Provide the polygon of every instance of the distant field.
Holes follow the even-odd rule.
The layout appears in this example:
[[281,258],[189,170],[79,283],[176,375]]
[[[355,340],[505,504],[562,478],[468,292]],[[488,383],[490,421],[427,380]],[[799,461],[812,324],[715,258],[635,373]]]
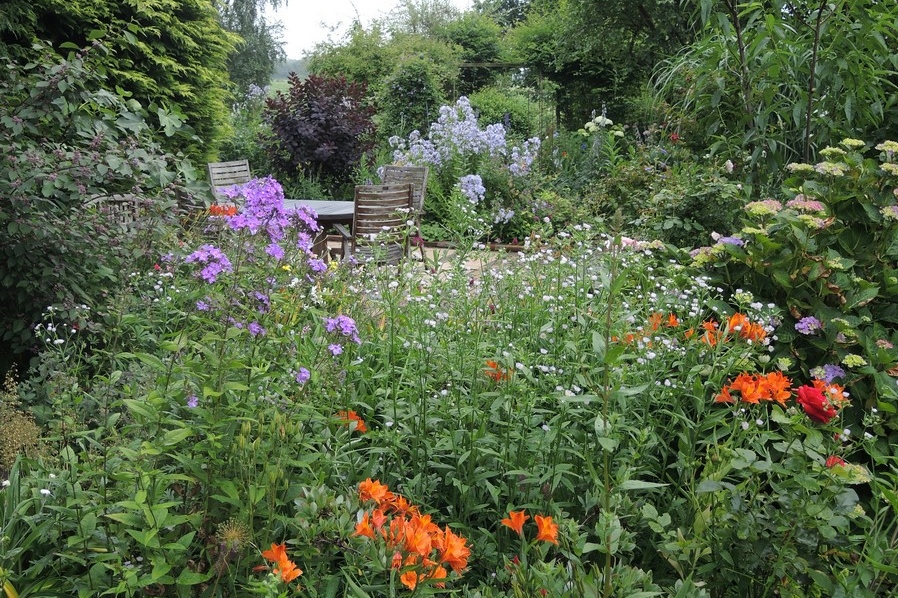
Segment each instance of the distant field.
[[289,88],[288,82],[286,78],[277,78],[279,79],[272,78],[269,84],[269,93],[272,95],[279,91],[286,93]]

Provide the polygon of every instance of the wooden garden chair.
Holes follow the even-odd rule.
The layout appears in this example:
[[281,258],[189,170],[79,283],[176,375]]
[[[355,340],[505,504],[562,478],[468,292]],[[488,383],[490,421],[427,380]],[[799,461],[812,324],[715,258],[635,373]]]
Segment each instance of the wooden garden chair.
[[207,165],[209,181],[215,200],[224,203],[228,203],[231,201],[220,193],[222,189],[247,182],[252,178],[249,165],[248,160],[244,159],[235,161],[211,163]]
[[360,185],[355,187],[355,199],[352,231],[339,224],[333,225],[341,236],[343,260],[347,260],[352,256],[360,262],[374,261],[380,263],[399,263],[408,253],[408,221],[413,218],[413,185],[409,183],[400,184]]
[[429,169],[425,166],[411,166],[385,165],[382,171],[382,180],[384,184],[410,183],[414,185],[413,196],[413,219],[415,223],[415,232],[421,240],[419,246],[423,260],[425,255],[423,241],[420,228],[421,220],[424,210],[424,201],[426,192]]

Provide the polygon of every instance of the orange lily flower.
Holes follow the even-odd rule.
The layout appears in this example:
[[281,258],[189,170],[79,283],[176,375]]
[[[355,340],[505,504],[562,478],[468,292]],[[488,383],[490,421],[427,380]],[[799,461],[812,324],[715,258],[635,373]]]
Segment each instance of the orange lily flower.
[[672,313],[669,313],[667,319],[667,326],[672,328],[679,327],[680,323],[676,315]]
[[351,422],[356,422],[356,426],[355,430],[360,433],[364,433],[368,431],[364,420],[353,410],[346,411],[342,410],[337,413],[337,417],[341,420],[345,421],[347,425],[351,425]]
[[772,372],[766,375],[766,382],[772,399],[784,407],[786,402],[791,396],[791,380],[785,376],[780,372]]
[[371,524],[369,513],[365,512],[361,521],[356,524],[353,536],[360,536],[374,539],[375,536],[374,529]]
[[523,526],[526,520],[530,517],[524,513],[526,512],[522,510],[520,511],[510,511],[508,517],[501,520],[501,524],[513,530],[519,535],[523,536]]
[[393,497],[393,493],[389,491],[387,486],[377,481],[373,481],[369,478],[359,484],[359,497],[362,502],[372,500],[378,504],[391,501]]
[[558,545],[557,537],[558,533],[558,525],[554,523],[551,516],[536,515],[535,519],[538,529],[536,539],[552,543]]
[[286,544],[278,544],[272,543],[270,549],[262,552],[263,558],[270,561],[277,562],[283,559],[287,558],[286,549]]
[[511,370],[503,370],[498,362],[491,360],[487,360],[484,372],[487,376],[497,382],[510,379]]
[[446,527],[442,533],[435,534],[435,543],[440,553],[439,562],[448,564],[456,573],[461,574],[463,570],[467,567],[467,562],[471,552],[466,545],[466,539],[453,533],[450,528]]

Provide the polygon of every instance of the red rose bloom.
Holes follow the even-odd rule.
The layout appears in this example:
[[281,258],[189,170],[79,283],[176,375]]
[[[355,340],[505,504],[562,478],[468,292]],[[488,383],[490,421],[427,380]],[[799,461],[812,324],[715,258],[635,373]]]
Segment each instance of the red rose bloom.
[[824,424],[828,423],[837,415],[837,411],[827,402],[822,392],[814,387],[805,385],[797,388],[797,402],[801,405],[808,417],[817,422]]
[[828,468],[832,468],[836,466],[845,466],[846,462],[841,458],[837,456],[833,455],[828,457],[824,465]]

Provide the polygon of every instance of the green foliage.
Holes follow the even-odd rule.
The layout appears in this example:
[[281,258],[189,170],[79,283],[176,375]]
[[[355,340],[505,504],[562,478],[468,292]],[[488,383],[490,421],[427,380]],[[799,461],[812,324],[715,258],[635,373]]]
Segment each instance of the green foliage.
[[751,182],[762,182],[783,172],[784,165],[794,160],[813,161],[818,149],[837,141],[844,134],[862,138],[883,134],[884,118],[895,104],[896,32],[894,25],[898,12],[895,3],[803,2],[740,3],[735,0],[705,1],[700,4],[704,27],[702,36],[686,51],[668,60],[657,79],[663,96],[679,104],[685,115],[698,121],[714,152],[750,165]]
[[509,44],[514,57],[534,67],[554,85],[554,100],[561,127],[575,128],[586,119],[595,106],[607,102],[610,116],[614,121],[629,122],[632,116],[627,110],[630,99],[639,95],[657,63],[664,58],[676,53],[692,39],[691,9],[685,3],[669,2],[634,2],[623,0],[603,3],[600,9],[590,0],[575,0],[568,2],[541,2],[531,7],[525,20],[511,31]]
[[[154,131],[147,123],[148,115],[135,100],[125,100],[103,88],[99,67],[105,48],[97,43],[90,49],[71,54],[62,60],[42,45],[34,46],[41,59],[24,65],[6,64],[6,77],[0,83],[5,102],[0,109],[0,194],[6,199],[0,214],[0,261],[3,270],[0,279],[0,335],[18,355],[33,348],[32,327],[48,305],[93,302],[116,286],[121,269],[145,262],[156,234],[153,214],[173,213],[178,200],[194,203],[184,189],[184,177],[192,177],[192,166],[181,158],[162,152],[157,142],[166,133],[177,134],[182,126],[178,116],[156,108],[160,131]],[[106,196],[119,193],[133,194],[144,200],[148,211],[128,235],[102,210],[86,209],[85,203],[96,195]]]
[[319,179],[327,185],[338,187],[351,183],[354,170],[362,161],[369,159],[374,143],[375,128],[372,118],[375,110],[368,104],[366,85],[347,82],[345,78],[328,79],[312,75],[303,81],[291,73],[288,94],[279,93],[266,101],[264,117],[272,132],[264,143],[276,175],[284,174],[287,180],[292,180],[298,172],[306,178]]
[[539,120],[538,105],[526,90],[519,88],[512,88],[497,86],[490,86],[479,90],[469,96],[471,104],[481,121],[492,123],[502,123],[509,135],[516,138],[525,138],[538,133],[537,124]]
[[551,177],[551,185],[562,192],[580,197],[586,212],[609,221],[619,217],[626,225],[628,234],[685,247],[700,244],[702,238],[713,232],[724,235],[730,234],[738,224],[738,215],[748,191],[733,179],[734,165],[700,162],[676,133],[652,127],[641,130],[615,125],[606,116],[600,115],[589,121],[576,133],[560,133],[552,137],[541,153],[540,169]]
[[788,310],[780,337],[789,349],[784,354],[794,371],[807,375],[826,366],[837,366],[845,372],[839,377],[858,402],[848,421],[852,428],[861,424],[865,412],[875,408],[881,416],[876,428],[882,441],[867,448],[873,458],[892,453],[898,431],[898,393],[893,376],[898,372],[898,306],[898,270],[894,267],[898,252],[898,209],[894,192],[898,178],[898,144],[890,141],[877,145],[878,159],[865,156],[867,146],[860,140],[844,139],[839,146],[821,149],[825,161],[815,164],[790,163],[784,189],[788,200],[785,205],[773,199],[746,205],[746,224],[738,235],[740,242],[721,242],[696,254],[699,263],[715,265],[729,285],[750,290],[765,300],[774,301]]
[[37,0],[29,5],[28,14],[34,15],[33,28],[17,36],[5,35],[0,43],[0,54],[10,54],[23,63],[39,59],[43,50],[32,50],[32,38],[46,40],[56,49],[87,46],[99,37],[110,50],[95,65],[107,75],[107,89],[119,89],[145,106],[157,105],[168,111],[180,113],[197,136],[174,136],[163,140],[163,146],[170,151],[181,151],[197,162],[204,162],[214,153],[227,113],[225,101],[228,86],[226,60],[237,39],[222,29],[212,5],[206,0],[189,0],[173,3],[163,0],[152,0],[136,3],[123,3],[116,0],[71,3],[57,0]]
[[268,155],[265,151],[262,141],[268,130],[268,126],[263,119],[265,101],[269,93],[269,87],[261,88],[251,84],[238,98],[232,106],[230,124],[230,135],[223,140],[219,152],[219,159],[223,161],[247,159],[252,169],[258,172],[270,172]]
[[439,108],[445,101],[442,91],[442,82],[433,62],[425,58],[413,57],[396,64],[381,86],[377,97],[381,136],[388,137],[392,135],[406,136],[414,130],[425,131],[438,112]]
[[[498,24],[486,15],[468,12],[447,24],[441,33],[450,43],[462,47],[459,57],[462,62],[477,64],[497,62],[501,59],[501,30]],[[483,66],[471,66],[461,70],[456,94],[469,96],[476,91],[494,82],[498,73],[494,70]]]

